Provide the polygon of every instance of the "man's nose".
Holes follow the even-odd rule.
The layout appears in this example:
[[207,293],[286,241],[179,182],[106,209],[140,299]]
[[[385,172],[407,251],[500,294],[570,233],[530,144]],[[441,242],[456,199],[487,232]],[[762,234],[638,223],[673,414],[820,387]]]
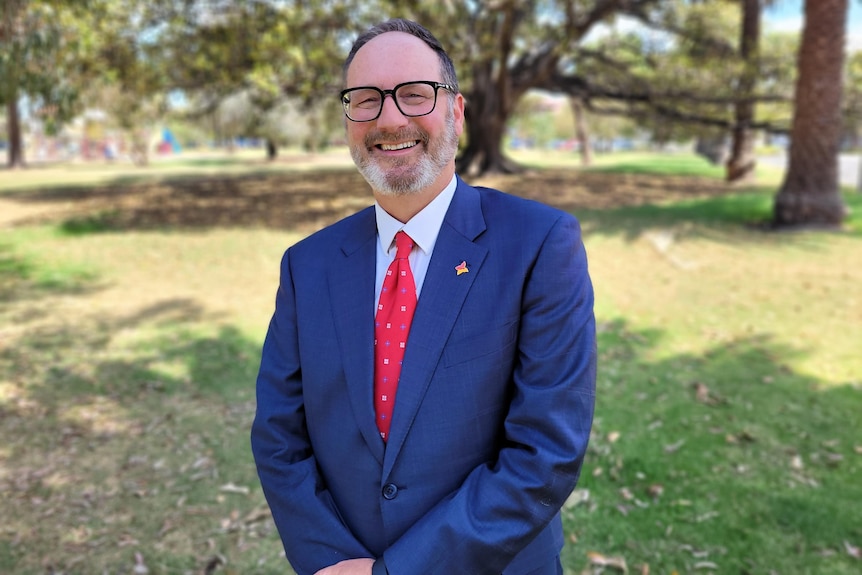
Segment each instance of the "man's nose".
[[408,123],[408,117],[404,115],[396,105],[394,94],[385,94],[380,115],[377,119],[377,123],[378,127],[392,129],[402,127]]

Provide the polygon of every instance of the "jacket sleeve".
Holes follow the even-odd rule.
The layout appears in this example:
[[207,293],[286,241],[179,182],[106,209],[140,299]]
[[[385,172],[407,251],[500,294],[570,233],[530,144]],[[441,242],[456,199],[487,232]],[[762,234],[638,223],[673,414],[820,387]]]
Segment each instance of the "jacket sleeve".
[[321,476],[310,444],[305,421],[294,290],[288,249],[282,261],[280,286],[277,293],[275,312],[270,323],[263,347],[261,363],[257,381],[257,409],[251,432],[251,445],[261,484],[283,543],[288,560],[299,575],[310,575],[322,568],[347,559],[373,556],[351,533],[344,524]]
[[595,403],[596,346],[593,292],[577,220],[562,214],[547,234],[523,287],[518,349],[512,376],[513,392],[510,408],[504,424],[505,438],[497,460],[474,469],[456,491],[437,504],[383,553],[388,572],[399,575],[459,573],[501,573],[514,557],[554,518],[577,483],[588,442]]

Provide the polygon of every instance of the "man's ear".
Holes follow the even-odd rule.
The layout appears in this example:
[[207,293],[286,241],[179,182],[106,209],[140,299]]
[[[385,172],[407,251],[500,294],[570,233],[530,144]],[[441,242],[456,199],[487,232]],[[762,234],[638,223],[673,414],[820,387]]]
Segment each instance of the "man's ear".
[[455,97],[453,109],[453,113],[455,124],[455,129],[458,136],[461,136],[463,132],[464,122],[464,118],[465,100],[462,94],[459,92]]

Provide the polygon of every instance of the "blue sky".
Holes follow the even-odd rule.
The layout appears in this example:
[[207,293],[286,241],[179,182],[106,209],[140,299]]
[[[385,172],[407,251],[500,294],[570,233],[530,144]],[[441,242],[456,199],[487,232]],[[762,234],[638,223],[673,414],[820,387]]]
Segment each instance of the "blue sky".
[[[803,0],[776,0],[773,7],[764,11],[764,19],[767,29],[774,30],[792,31],[797,32],[801,30],[803,19]],[[858,0],[849,0],[850,8],[847,30],[848,42],[848,47],[850,51],[862,50],[862,2]]]

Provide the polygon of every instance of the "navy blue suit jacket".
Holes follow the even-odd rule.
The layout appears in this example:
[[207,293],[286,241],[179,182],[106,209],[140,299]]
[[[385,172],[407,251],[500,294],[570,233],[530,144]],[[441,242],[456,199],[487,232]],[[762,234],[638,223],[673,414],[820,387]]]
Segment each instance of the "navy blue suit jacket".
[[[292,566],[301,575],[307,575],[344,559],[382,556],[391,574],[524,574],[554,559],[564,544],[559,510],[576,483],[588,442],[594,408],[596,353],[593,294],[578,222],[569,214],[494,190],[471,187],[460,180],[438,236],[409,335],[388,443],[384,444],[376,428],[373,404],[373,339],[376,221],[371,207],[314,234],[288,249],[283,258],[275,311],[264,343],[257,387],[257,412],[252,429],[252,446],[262,486]],[[469,272],[458,274],[454,268],[464,261]]]

